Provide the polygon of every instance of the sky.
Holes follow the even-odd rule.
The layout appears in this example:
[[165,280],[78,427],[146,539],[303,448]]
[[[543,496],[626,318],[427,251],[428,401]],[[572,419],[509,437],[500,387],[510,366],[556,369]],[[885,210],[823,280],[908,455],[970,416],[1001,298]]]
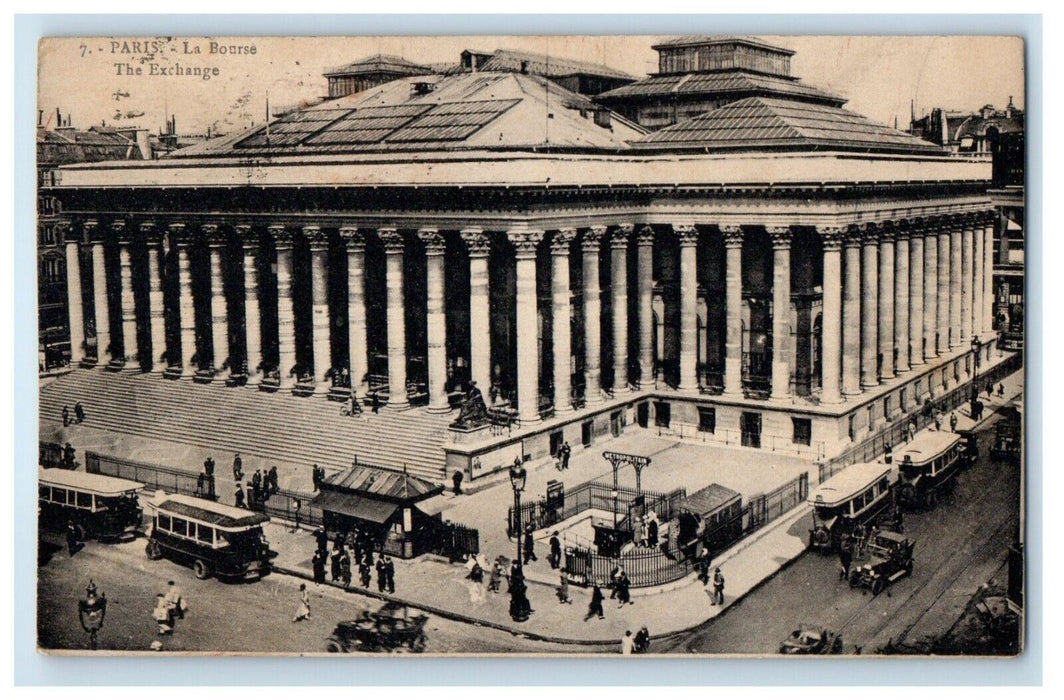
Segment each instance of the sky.
[[[398,55],[417,63],[456,63],[462,50],[508,48],[603,63],[641,78],[657,69],[657,53],[650,47],[664,37],[642,36],[510,36],[441,37],[245,37],[213,40],[220,46],[231,47],[238,53],[212,51],[211,40],[192,38],[145,40],[106,39],[46,39],[39,46],[39,107],[49,125],[54,125],[56,107],[80,129],[96,124],[138,126],[158,132],[169,113],[177,119],[178,133],[232,132],[264,121],[268,96],[271,110],[317,100],[326,94],[324,71],[376,53]],[[765,41],[794,50],[791,72],[807,83],[848,98],[847,108],[884,124],[907,126],[912,99],[918,117],[936,107],[972,112],[987,103],[1003,108],[1011,96],[1017,108],[1024,105],[1023,41],[1016,37],[850,36],[760,36]],[[179,68],[199,70],[199,75],[173,75]]]

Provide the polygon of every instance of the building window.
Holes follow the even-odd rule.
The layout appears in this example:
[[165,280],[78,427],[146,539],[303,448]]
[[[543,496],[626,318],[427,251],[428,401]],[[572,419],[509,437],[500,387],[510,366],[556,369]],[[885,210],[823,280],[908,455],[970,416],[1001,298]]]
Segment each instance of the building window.
[[908,410],[908,403],[907,388],[902,388],[899,395],[900,401],[900,407],[903,413]]
[[870,430],[875,422],[875,404],[874,403],[867,405],[867,423]]
[[671,421],[671,406],[668,402],[659,401],[655,403],[655,426],[663,428],[669,428]]
[[953,370],[954,378],[955,382],[959,382],[961,377],[960,372],[960,362],[955,362],[953,366]]
[[716,422],[715,408],[711,407],[698,407],[699,420],[698,429],[700,432],[715,433],[715,420]]
[[855,440],[856,426],[856,414],[851,414],[848,419],[848,436],[851,442]]
[[792,418],[793,426],[793,443],[807,446],[811,444],[811,434],[812,430],[811,419],[805,418]]
[[891,396],[886,396],[883,401],[883,415],[885,419],[889,419],[892,413],[891,408]]

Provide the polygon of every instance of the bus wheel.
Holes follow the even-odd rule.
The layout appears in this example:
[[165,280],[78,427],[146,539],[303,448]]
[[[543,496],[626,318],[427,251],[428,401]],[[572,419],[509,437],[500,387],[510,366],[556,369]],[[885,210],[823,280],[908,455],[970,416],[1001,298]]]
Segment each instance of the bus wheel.
[[343,653],[344,649],[342,644],[339,640],[334,637],[332,637],[327,640],[326,649],[327,653]]
[[193,569],[195,576],[199,579],[208,579],[211,575],[211,571],[209,565],[201,559],[196,559],[193,564]]
[[933,489],[927,493],[926,500],[928,508],[932,509],[936,507],[938,502],[937,494]]
[[157,560],[163,557],[161,548],[157,542],[153,541],[149,541],[147,544],[145,549],[147,557],[151,560]]
[[84,526],[80,524],[74,524],[74,532],[76,537],[79,542],[84,542],[86,537],[86,532]]
[[883,590],[884,586],[884,582],[882,578],[874,580],[871,589],[873,596],[878,596]]

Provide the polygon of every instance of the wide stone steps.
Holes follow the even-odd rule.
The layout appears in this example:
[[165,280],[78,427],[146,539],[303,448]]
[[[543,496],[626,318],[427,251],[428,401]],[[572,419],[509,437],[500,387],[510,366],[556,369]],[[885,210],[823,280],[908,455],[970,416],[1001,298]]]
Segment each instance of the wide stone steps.
[[333,469],[348,467],[356,455],[360,461],[396,469],[406,468],[410,474],[435,481],[444,479],[444,454],[442,448],[452,416],[427,414],[422,408],[393,412],[383,408],[379,415],[368,414],[368,420],[340,415],[340,404],[319,397],[299,398],[283,393],[267,394],[241,387],[225,387],[221,382],[205,385],[164,380],[158,375],[106,372],[90,369],[77,370],[41,389],[40,408],[42,421],[60,421],[62,406],[81,401],[93,427],[155,439],[171,441],[226,452],[239,452],[295,464],[316,464]]

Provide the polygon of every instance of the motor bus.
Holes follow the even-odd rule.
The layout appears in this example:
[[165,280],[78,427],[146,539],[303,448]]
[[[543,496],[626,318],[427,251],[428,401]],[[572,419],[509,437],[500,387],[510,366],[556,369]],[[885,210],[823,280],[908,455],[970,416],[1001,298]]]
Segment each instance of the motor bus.
[[156,560],[166,557],[179,563],[191,566],[197,578],[204,579],[214,576],[229,579],[243,579],[258,578],[269,572],[270,563],[278,554],[271,550],[262,527],[270,519],[264,514],[189,496],[164,494],[146,503],[153,512],[146,553],[149,559]]
[[137,492],[145,487],[139,482],[102,475],[56,468],[39,468],[38,475],[39,497],[39,519],[42,529],[63,530],[72,522],[79,542],[89,538],[112,540],[134,537],[141,523],[143,511],[138,502]]
[[893,496],[894,472],[891,465],[876,462],[854,464],[826,480],[810,493],[808,501],[813,507],[813,527],[810,531],[810,544],[812,548],[826,551],[837,550],[844,539],[856,530],[872,522],[886,510],[893,508],[894,502]]
[[892,458],[899,471],[898,502],[910,507],[917,506],[932,508],[936,505],[940,495],[952,489],[955,476],[962,466],[966,445],[961,435],[953,432],[925,430],[916,434],[913,440],[895,449]]

